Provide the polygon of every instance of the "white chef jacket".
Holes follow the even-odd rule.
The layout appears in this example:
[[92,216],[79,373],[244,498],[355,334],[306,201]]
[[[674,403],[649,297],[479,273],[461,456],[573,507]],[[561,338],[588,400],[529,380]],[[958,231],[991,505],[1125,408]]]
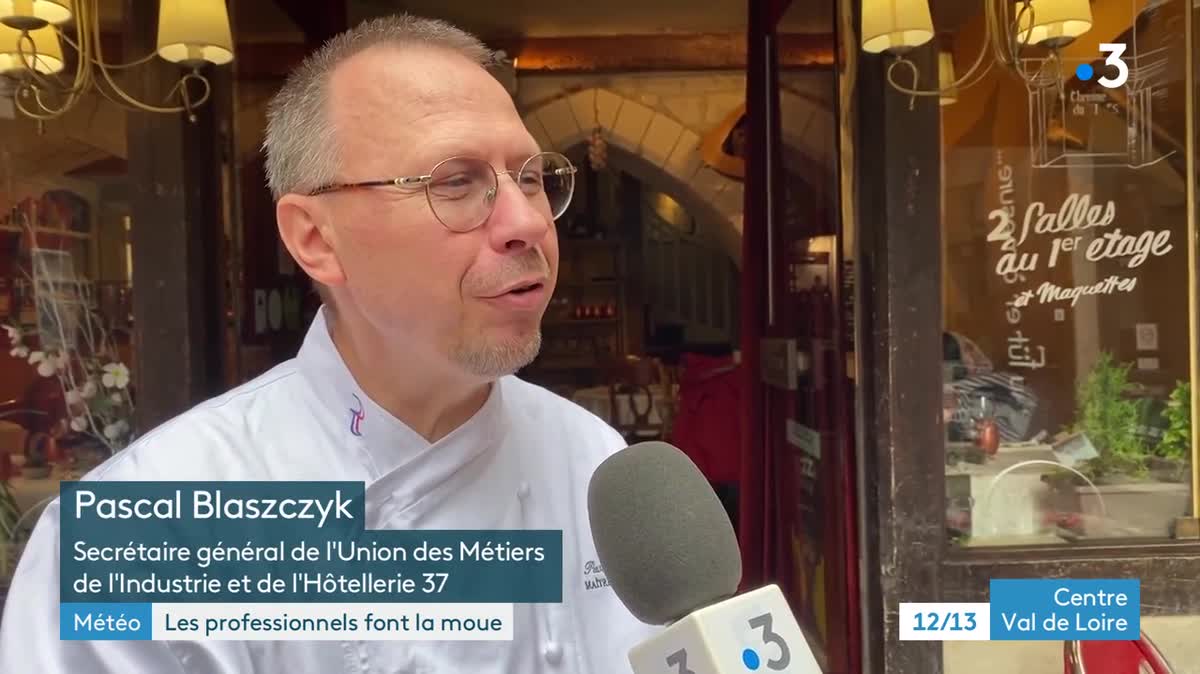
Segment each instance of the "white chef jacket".
[[587,516],[586,489],[593,470],[606,456],[626,445],[618,434],[599,418],[544,389],[510,376],[497,381],[481,409],[469,421],[433,444],[375,404],[357,385],[332,343],[322,311],[314,321],[297,356],[261,376],[154,429],[84,478],[90,480],[329,480],[366,482],[366,527],[373,529],[561,529],[563,533],[563,603],[515,605],[512,642],[282,641],[210,642],[59,641],[59,501],[48,505],[28,543],[12,583],[0,629],[0,672],[7,674],[376,674],[468,673],[473,674],[611,674],[630,671],[626,650],[655,631],[630,615],[605,582],[597,582],[597,561]]

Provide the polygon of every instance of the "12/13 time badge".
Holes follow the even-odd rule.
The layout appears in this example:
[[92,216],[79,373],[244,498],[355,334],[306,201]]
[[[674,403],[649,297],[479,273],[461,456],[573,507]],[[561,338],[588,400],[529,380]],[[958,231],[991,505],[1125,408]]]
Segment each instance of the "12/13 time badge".
[[990,607],[988,603],[962,603],[903,602],[899,604],[899,637],[901,641],[910,640],[944,641],[961,640],[974,640],[987,641],[990,636]]

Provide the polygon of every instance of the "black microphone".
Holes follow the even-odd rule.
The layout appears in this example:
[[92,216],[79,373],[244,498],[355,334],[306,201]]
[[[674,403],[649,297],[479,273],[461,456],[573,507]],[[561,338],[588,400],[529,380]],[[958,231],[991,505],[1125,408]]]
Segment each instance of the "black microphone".
[[722,505],[703,474],[683,452],[664,442],[643,442],[619,451],[601,463],[591,478],[588,493],[589,518],[597,553],[611,589],[636,618],[647,624],[669,625],[665,630],[632,648],[628,656],[635,674],[727,674],[761,671],[791,674],[821,674],[821,670],[780,589],[773,584],[736,596],[742,573],[741,560],[734,530]]

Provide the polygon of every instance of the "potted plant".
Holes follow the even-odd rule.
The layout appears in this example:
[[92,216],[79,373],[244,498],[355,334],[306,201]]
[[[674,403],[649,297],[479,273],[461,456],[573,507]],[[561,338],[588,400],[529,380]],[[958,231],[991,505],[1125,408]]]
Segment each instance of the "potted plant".
[[1170,395],[1162,414],[1165,425],[1161,439],[1154,448],[1150,462],[1152,473],[1161,480],[1173,482],[1185,482],[1188,478],[1190,466],[1192,445],[1191,424],[1191,384],[1186,381],[1179,381]]
[[1129,366],[1118,363],[1105,351],[1077,388],[1077,420],[1071,430],[1086,434],[1099,455],[1085,462],[1083,472],[1099,483],[1108,483],[1135,481],[1147,476],[1148,449],[1138,430],[1142,414],[1140,402],[1130,398]]
[[1190,493],[1189,484],[1164,479],[1161,468],[1165,462],[1178,464],[1188,453],[1174,432],[1152,447],[1142,434],[1146,401],[1130,396],[1129,365],[1116,362],[1110,354],[1103,353],[1077,389],[1077,421],[1070,430],[1085,435],[1095,449],[1095,456],[1081,463],[1080,470],[1094,482],[1096,486],[1074,483],[1074,498],[1078,511],[1084,515],[1089,535],[1110,536],[1169,536],[1171,522],[1186,511]]

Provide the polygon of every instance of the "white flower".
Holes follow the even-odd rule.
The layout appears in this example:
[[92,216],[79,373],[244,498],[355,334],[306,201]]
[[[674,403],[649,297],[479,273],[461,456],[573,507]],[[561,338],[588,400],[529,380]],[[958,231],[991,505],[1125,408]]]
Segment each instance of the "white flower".
[[73,389],[66,392],[65,399],[67,404],[72,406],[77,405],[82,403],[83,397],[78,389]]
[[105,387],[123,389],[128,385],[130,378],[130,374],[128,368],[122,363],[112,363],[104,365],[103,369],[104,373],[102,378],[102,382]]
[[94,379],[88,378],[80,392],[81,396],[85,399],[89,399],[95,396],[97,392],[97,386]]
[[41,351],[34,351],[28,354],[28,362],[31,366],[43,361],[45,357],[45,353]]
[[71,418],[70,426],[73,431],[82,432],[86,430],[88,424],[86,418],[81,416]]
[[116,440],[126,434],[129,429],[128,424],[122,419],[104,426],[103,433],[106,438],[110,440]]
[[12,345],[17,345],[21,340],[21,331],[15,327],[7,324],[4,328],[9,339]]
[[38,363],[37,368],[38,374],[44,377],[48,377],[53,376],[56,372],[55,363],[51,360],[47,359]]
[[111,402],[120,405],[123,401],[123,396],[119,393],[113,392],[110,397]]
[[10,351],[10,355],[17,358],[26,358],[29,354],[29,349],[24,346],[16,346]]

